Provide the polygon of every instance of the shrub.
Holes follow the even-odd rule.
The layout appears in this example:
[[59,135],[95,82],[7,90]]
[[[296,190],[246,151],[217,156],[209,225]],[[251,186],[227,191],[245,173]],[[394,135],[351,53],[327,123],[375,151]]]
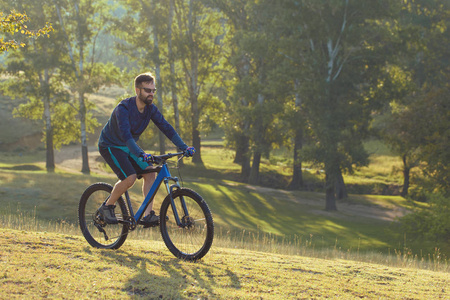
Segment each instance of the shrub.
[[435,194],[427,194],[426,197],[429,203],[429,207],[425,208],[416,208],[413,213],[407,215],[400,219],[401,225],[402,228],[407,235],[416,239],[423,238],[430,241],[439,242],[449,245],[450,243],[450,199],[441,194],[433,193]]

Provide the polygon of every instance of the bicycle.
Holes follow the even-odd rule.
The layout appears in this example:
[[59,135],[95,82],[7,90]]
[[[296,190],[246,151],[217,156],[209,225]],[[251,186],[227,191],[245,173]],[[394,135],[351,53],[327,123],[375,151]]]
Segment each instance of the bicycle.
[[[119,224],[107,224],[100,215],[98,210],[102,204],[107,201],[113,188],[111,184],[100,182],[90,185],[81,196],[78,212],[80,229],[88,243],[93,247],[105,249],[119,249],[125,241],[129,232],[135,230],[147,207],[153,200],[160,186],[164,182],[168,194],[161,204],[159,225],[161,235],[165,244],[172,254],[181,259],[192,261],[200,259],[206,255],[212,245],[214,233],[214,224],[211,212],[207,204],[199,194],[192,190],[180,186],[178,178],[171,176],[166,160],[178,156],[180,161],[185,155],[184,151],[172,154],[170,153],[153,157],[153,161],[158,167],[144,171],[144,173],[158,172],[156,179],[138,210],[134,213],[129,194],[125,193],[125,201],[122,195],[116,203],[116,216]],[[170,181],[175,183],[169,186]]]

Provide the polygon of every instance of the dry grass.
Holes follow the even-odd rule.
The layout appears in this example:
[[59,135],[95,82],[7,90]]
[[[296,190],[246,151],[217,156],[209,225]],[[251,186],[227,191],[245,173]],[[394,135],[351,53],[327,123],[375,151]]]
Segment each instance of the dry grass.
[[341,298],[346,299],[447,299],[450,295],[450,273],[414,269],[404,267],[400,268],[338,259],[325,259],[288,255],[274,254],[238,249],[220,248],[216,244],[202,261],[195,263],[184,262],[174,258],[160,241],[130,240],[117,251],[100,250],[89,247],[81,237],[58,233],[40,232],[31,232],[3,229],[0,233],[0,299],[29,298],[112,299],[301,299]]
[[[343,249],[339,247],[337,239],[334,247],[318,247],[321,241],[316,241],[313,235],[307,237],[297,236],[287,239],[273,234],[261,232],[256,233],[244,230],[240,231],[224,231],[220,227],[215,231],[214,243],[215,247],[245,251],[254,251],[267,253],[267,255],[301,256],[314,258],[336,260],[336,259],[377,264],[393,267],[411,268],[444,272],[450,272],[450,261],[436,248],[434,253],[420,254],[414,254],[409,248],[395,249],[388,254],[375,251],[362,250],[359,246],[355,249]],[[71,224],[64,221],[46,221],[37,219],[35,211],[29,213],[18,211],[13,214],[0,214],[0,228],[9,229],[25,232],[42,232],[63,234],[81,238],[83,244],[87,245],[81,234],[78,225]],[[146,229],[138,228],[130,233],[126,244],[133,244],[136,240],[145,241],[161,242],[159,228],[152,228]]]

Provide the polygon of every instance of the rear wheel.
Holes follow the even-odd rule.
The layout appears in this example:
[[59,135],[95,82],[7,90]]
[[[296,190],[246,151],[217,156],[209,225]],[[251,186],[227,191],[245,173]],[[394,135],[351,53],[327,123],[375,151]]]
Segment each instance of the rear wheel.
[[128,232],[128,225],[122,221],[127,218],[128,212],[122,197],[116,202],[115,214],[120,223],[116,224],[107,224],[103,219],[99,213],[99,208],[110,196],[113,187],[106,183],[95,183],[87,188],[81,197],[79,207],[78,215],[80,228],[84,236],[90,245],[97,248],[110,249],[118,249],[126,240]]
[[[170,195],[166,197],[162,204],[160,212],[160,228],[163,240],[170,251],[178,258],[188,260],[197,260],[206,255],[212,245],[214,233],[214,227],[212,215],[206,203],[199,194],[189,189],[181,188],[172,193],[174,203],[181,223],[179,226],[175,219],[172,205]],[[185,214],[182,204],[183,199],[189,215]]]

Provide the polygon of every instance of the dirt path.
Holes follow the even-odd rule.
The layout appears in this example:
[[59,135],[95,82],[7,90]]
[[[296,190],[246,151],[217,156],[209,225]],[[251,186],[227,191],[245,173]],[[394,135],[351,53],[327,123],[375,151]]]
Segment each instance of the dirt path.
[[[79,172],[82,168],[81,152],[81,148],[80,144],[75,146],[66,146],[62,147],[59,151],[55,151],[55,163],[61,168],[65,170],[75,172]],[[91,172],[98,174],[105,175],[112,175],[99,168],[98,162],[103,160],[100,155],[96,146],[92,145],[88,147],[89,165]]]

